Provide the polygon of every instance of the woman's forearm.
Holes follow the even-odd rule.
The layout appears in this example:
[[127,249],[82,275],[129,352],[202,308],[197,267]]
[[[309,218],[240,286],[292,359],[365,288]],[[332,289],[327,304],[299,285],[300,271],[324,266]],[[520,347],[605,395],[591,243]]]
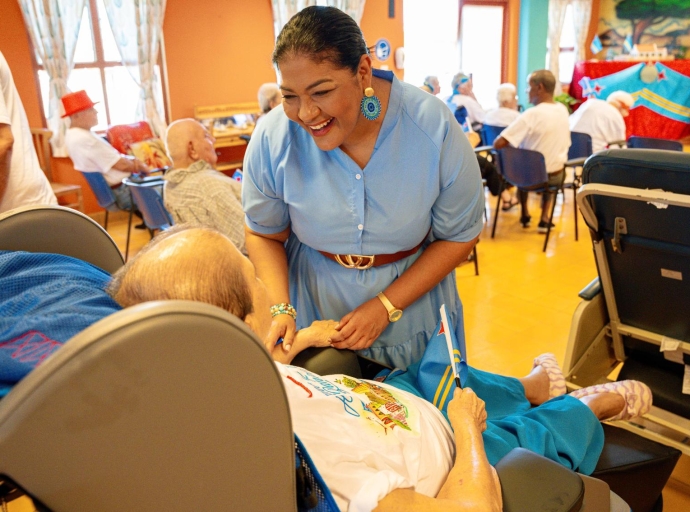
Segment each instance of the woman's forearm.
[[260,235],[246,228],[245,235],[245,241],[249,257],[256,269],[257,275],[264,283],[268,291],[270,304],[277,304],[290,301],[289,295],[287,261],[284,243],[289,235],[289,228],[282,232],[275,235]]
[[408,307],[420,297],[431,290],[445,277],[469,256],[478,238],[468,242],[454,242],[439,240],[430,244],[416,261],[397,279],[387,288],[384,292],[393,305],[401,309]]

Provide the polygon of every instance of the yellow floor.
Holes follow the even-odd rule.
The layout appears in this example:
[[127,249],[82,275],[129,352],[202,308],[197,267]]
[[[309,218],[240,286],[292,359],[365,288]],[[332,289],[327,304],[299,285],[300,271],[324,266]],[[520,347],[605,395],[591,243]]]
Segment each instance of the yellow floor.
[[[579,301],[578,292],[596,276],[589,235],[582,218],[579,218],[580,239],[577,243],[574,239],[572,191],[566,191],[565,208],[559,198],[554,219],[555,226],[546,253],[541,252],[544,236],[537,233],[535,221],[530,229],[523,229],[519,222],[519,208],[500,214],[495,239],[490,239],[490,224],[493,220],[492,211],[495,204],[494,197],[488,202],[489,222],[485,227],[478,246],[479,276],[475,276],[473,264],[462,265],[457,271],[457,283],[464,306],[468,358],[475,367],[512,376],[522,376],[531,370],[533,357],[544,352],[553,352],[559,361],[563,362],[572,313]],[[690,465],[684,456],[677,471],[680,483],[673,481],[664,489],[665,512],[678,512],[690,510],[690,475]],[[124,252],[126,228],[126,220],[113,220],[108,230]],[[146,230],[132,230],[130,253],[134,254],[150,239]],[[530,210],[532,217],[538,221],[539,209],[537,196],[531,198]],[[33,510],[18,507],[14,510]]]

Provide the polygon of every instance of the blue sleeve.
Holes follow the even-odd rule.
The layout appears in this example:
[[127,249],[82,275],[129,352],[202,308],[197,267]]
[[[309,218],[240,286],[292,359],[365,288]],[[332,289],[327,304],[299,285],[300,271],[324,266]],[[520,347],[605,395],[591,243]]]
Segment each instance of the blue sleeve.
[[[244,159],[244,173],[242,185],[242,204],[245,215],[245,223],[251,230],[261,234],[274,234],[285,230],[290,224],[288,207],[283,198],[283,189],[281,179],[284,172],[278,170],[280,158],[284,156],[284,151],[272,144],[265,127],[276,119],[264,119],[250,141]],[[272,154],[276,150],[282,154],[276,159]],[[285,137],[280,134],[274,134],[283,141]]]
[[442,143],[440,163],[441,169],[441,192],[432,209],[432,227],[434,238],[444,240],[458,242],[467,242],[473,240],[481,231],[483,226],[484,198],[482,180],[476,155],[460,125],[451,118],[448,130]]

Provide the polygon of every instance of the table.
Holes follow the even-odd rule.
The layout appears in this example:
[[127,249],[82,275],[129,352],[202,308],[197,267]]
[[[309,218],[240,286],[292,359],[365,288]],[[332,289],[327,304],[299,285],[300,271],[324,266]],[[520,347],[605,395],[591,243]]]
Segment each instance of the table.
[[[669,117],[660,113],[659,109],[650,108],[646,105],[638,105],[637,100],[630,112],[630,116],[626,118],[627,136],[633,135],[678,140],[684,137],[690,136],[690,117],[684,119],[678,116]],[[608,81],[606,92],[601,97],[605,99],[607,94],[616,90],[616,77],[610,76],[621,72],[633,66],[638,66],[641,62],[599,61],[585,61],[576,63],[568,94],[577,99],[583,99],[583,88],[582,79],[586,77],[590,79],[592,84],[596,84],[596,79],[606,77]],[[684,82],[686,76],[690,83],[690,60],[676,60],[657,63],[660,79],[650,84],[641,84],[630,91],[630,81],[622,76],[619,88],[635,95],[644,89],[649,94],[665,96],[668,90],[669,80],[666,76],[666,68],[681,75],[672,74],[674,78],[684,83],[678,87],[687,89]],[[685,98],[680,104],[680,109],[683,110],[690,106]]]

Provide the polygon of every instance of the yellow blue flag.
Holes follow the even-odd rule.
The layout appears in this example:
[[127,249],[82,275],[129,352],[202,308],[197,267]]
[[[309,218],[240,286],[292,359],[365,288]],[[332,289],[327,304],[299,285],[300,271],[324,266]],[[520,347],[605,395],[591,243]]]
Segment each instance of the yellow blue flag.
[[596,54],[602,51],[603,47],[602,43],[598,35],[595,35],[595,36],[591,43],[590,48],[592,52],[592,53]]
[[434,334],[430,339],[420,363],[417,378],[417,385],[424,398],[430,402],[445,414],[448,404],[453,396],[453,390],[455,386],[455,377],[458,376],[463,386],[467,378],[468,369],[455,334],[455,330],[452,325],[446,311],[445,304],[440,307],[440,318]]
[[628,34],[625,39],[623,43],[623,46],[627,53],[631,52],[633,48],[633,44],[632,35]]

